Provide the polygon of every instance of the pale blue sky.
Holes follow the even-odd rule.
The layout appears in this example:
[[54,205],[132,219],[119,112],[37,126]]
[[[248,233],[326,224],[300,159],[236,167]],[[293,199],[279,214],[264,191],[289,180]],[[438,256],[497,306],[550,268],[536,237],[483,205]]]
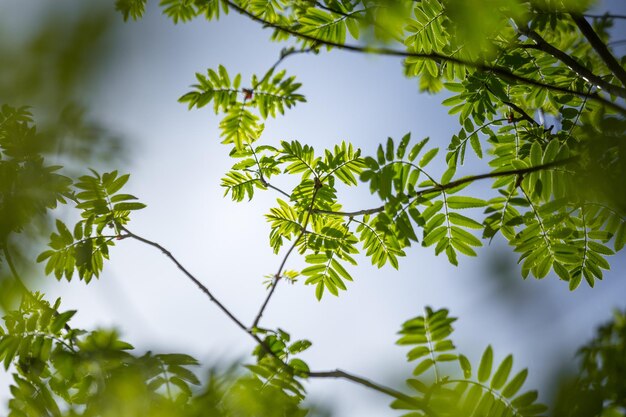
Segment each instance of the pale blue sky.
[[[273,192],[262,193],[250,203],[234,203],[223,197],[219,179],[230,166],[227,147],[219,144],[218,119],[209,109],[189,111],[175,100],[195,81],[194,74],[222,64],[232,73],[262,73],[276,61],[282,45],[267,42],[270,32],[233,13],[219,22],[198,21],[175,26],[161,14],[152,0],[143,21],[116,24],[113,56],[99,85],[84,87],[93,114],[131,142],[130,166],[94,166],[131,172],[128,189],[149,206],[135,215],[129,227],[133,232],[164,244],[243,321],[250,324],[264,297],[263,275],[275,272],[281,260],[268,247],[269,228],[263,217],[278,196]],[[313,370],[340,368],[404,390],[402,381],[413,369],[405,361],[405,349],[393,345],[401,322],[422,313],[424,306],[447,307],[458,319],[455,336],[459,348],[475,361],[488,343],[493,345],[497,361],[512,352],[515,357],[514,369],[529,367],[528,389],[549,387],[557,367],[572,361],[576,348],[591,337],[596,325],[609,319],[612,307],[624,307],[623,253],[612,258],[613,270],[592,290],[583,285],[572,294],[553,275],[541,281],[521,280],[512,250],[497,240],[480,250],[478,259],[460,258],[460,268],[451,267],[444,257],[435,257],[432,248],[414,247],[400,263],[399,273],[390,268],[376,269],[364,261],[353,272],[355,280],[339,298],[328,296],[317,303],[312,286],[280,284],[261,324],[286,329],[295,338],[309,338],[314,344],[305,357]],[[264,142],[296,139],[320,149],[346,139],[370,153],[389,136],[397,138],[410,131],[415,139],[431,136],[430,145],[445,148],[459,124],[440,104],[442,97],[419,94],[416,81],[403,78],[400,59],[335,52],[290,57],[282,66],[301,81],[308,101],[265,125]],[[115,326],[140,350],[189,352],[208,364],[229,358],[246,358],[254,345],[158,251],[127,239],[118,245],[102,279],[87,286],[77,281],[67,284],[49,279],[48,297],[63,296],[65,309],[79,309],[72,323],[78,327]],[[390,399],[345,381],[316,380],[307,385],[313,399],[330,403],[340,417],[398,415],[387,408]],[[32,23],[44,9],[42,1],[0,0],[0,21]],[[377,204],[366,191],[343,194],[345,209],[367,208]],[[481,173],[489,170],[483,161],[469,160],[467,172]],[[303,262],[292,256],[287,268],[298,269]],[[72,7],[79,0],[62,0],[55,7]],[[443,163],[444,151],[432,165]],[[495,272],[494,263],[507,265]],[[7,401],[3,390],[0,401]]]

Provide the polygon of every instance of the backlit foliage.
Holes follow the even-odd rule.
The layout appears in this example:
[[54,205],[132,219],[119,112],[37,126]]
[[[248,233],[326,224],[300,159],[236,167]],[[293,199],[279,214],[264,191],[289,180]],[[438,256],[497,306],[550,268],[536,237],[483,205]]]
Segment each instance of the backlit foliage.
[[[448,311],[444,309],[435,311],[427,307],[424,315],[416,317],[404,323],[400,332],[401,336],[397,343],[401,345],[408,345],[413,348],[407,353],[407,360],[418,362],[413,372],[416,378],[407,379],[407,385],[416,393],[414,397],[419,405],[412,405],[400,400],[395,400],[391,406],[396,409],[415,410],[406,416],[414,417],[430,415],[469,416],[535,416],[544,413],[548,408],[544,405],[536,402],[538,395],[536,391],[520,392],[528,374],[526,369],[512,374],[513,360],[511,355],[506,356],[499,364],[494,362],[493,349],[489,345],[485,350],[474,373],[467,357],[457,354],[455,346],[449,337],[453,331],[452,324],[456,319],[448,316]],[[447,365],[444,372],[441,368],[447,361],[456,364],[456,373],[450,373]],[[428,377],[431,372],[434,377],[434,382]]]
[[[612,16],[585,16],[590,1],[377,0],[160,0],[162,11],[177,24],[201,17],[212,20],[234,11],[272,29],[271,39],[287,43],[275,65],[246,82],[221,65],[196,73],[196,83],[178,99],[192,110],[210,106],[219,117],[220,137],[234,163],[222,180],[223,192],[235,202],[250,201],[260,192],[276,193],[276,202],[266,215],[270,246],[280,258],[277,272],[266,276],[268,294],[251,326],[244,324],[162,246],[128,230],[132,213],[146,206],[122,190],[130,175],[96,170],[74,179],[60,174],[62,167],[49,165],[31,145],[37,138],[29,109],[4,106],[0,112],[1,238],[2,257],[18,282],[20,278],[11,262],[9,238],[58,204],[74,205],[81,218],[72,228],[58,219],[46,250],[38,256],[46,274],[71,280],[75,273],[87,283],[100,275],[117,241],[130,238],[157,248],[256,344],[245,371],[215,373],[202,380],[192,369],[198,362],[187,354],[136,354],[113,330],[83,331],[68,326],[74,311],[60,312],[60,299],[51,306],[41,294],[24,291],[21,307],[7,313],[0,331],[0,361],[15,374],[9,416],[201,416],[300,416],[316,414],[315,408],[303,406],[307,378],[343,378],[390,396],[392,409],[403,410],[405,416],[538,416],[547,412],[536,391],[522,391],[528,370],[514,370],[512,355],[497,360],[490,345],[475,362],[458,352],[451,338],[454,320],[445,309],[429,309],[402,324],[398,344],[409,347],[407,358],[414,368],[406,394],[343,371],[314,371],[298,355],[312,346],[307,339],[292,341],[289,332],[259,325],[264,311],[280,281],[304,280],[320,301],[327,293],[337,296],[356,279],[352,270],[362,255],[374,266],[399,268],[410,247],[420,245],[460,266],[464,256],[478,256],[482,246],[496,238],[507,242],[518,255],[521,276],[541,279],[551,274],[574,290],[584,281],[592,287],[610,266],[608,259],[626,245],[626,193],[624,189],[626,70],[624,57],[615,57],[608,45]],[[363,155],[359,148],[346,140],[324,150],[291,138],[277,140],[264,134],[264,124],[306,101],[296,77],[278,68],[292,54],[323,53],[331,49],[402,57],[405,76],[415,78],[422,92],[448,91],[443,103],[458,122],[458,130],[442,150],[427,138],[416,140],[409,134],[384,140],[373,155]],[[558,415],[623,416],[623,315],[616,314],[615,322],[601,329],[597,339],[582,350],[582,372],[574,385],[579,399],[557,405]],[[379,202],[378,206],[346,210],[343,199],[354,187],[366,187]],[[146,9],[146,0],[116,0],[115,5],[125,19],[139,19]],[[456,172],[470,158],[485,159],[484,171],[462,176]],[[490,196],[478,198],[472,185],[481,182],[491,185]],[[298,254],[306,265],[299,271],[285,268]]]

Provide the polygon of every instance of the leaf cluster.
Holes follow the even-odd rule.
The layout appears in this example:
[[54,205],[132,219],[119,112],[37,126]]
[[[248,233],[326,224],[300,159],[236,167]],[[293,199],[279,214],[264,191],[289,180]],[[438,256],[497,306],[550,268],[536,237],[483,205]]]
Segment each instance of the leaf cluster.
[[[188,355],[176,354],[153,355],[149,352],[138,357],[128,353],[133,347],[119,339],[115,332],[100,330],[89,332],[70,328],[68,323],[76,311],[58,312],[60,298],[52,306],[39,294],[27,294],[18,310],[10,312],[4,319],[5,327],[0,327],[0,356],[6,370],[13,363],[17,372],[13,375],[14,383],[11,387],[13,397],[9,403],[9,416],[76,415],[92,416],[99,415],[110,415],[115,409],[120,410],[124,408],[114,404],[122,399],[119,395],[123,389],[133,390],[124,394],[131,400],[133,393],[155,402],[147,408],[133,399],[127,411],[156,410],[157,406],[185,403],[191,395],[189,384],[200,384],[199,380],[188,368],[198,363]],[[117,401],[107,404],[114,397]]]
[[[241,152],[258,139],[263,129],[263,124],[259,121],[269,116],[276,117],[277,113],[284,114],[285,109],[293,107],[296,103],[306,101],[303,95],[296,92],[302,84],[295,82],[295,77],[287,77],[284,70],[275,74],[272,67],[260,80],[256,75],[252,76],[250,87],[241,88],[241,75],[237,74],[232,80],[225,67],[220,65],[217,72],[211,69],[207,70],[207,75],[196,73],[198,83],[193,86],[194,90],[180,97],[179,101],[188,104],[189,108],[201,108],[212,102],[215,113],[226,113],[220,124],[221,134],[223,138],[222,143],[227,144],[234,143],[236,151]],[[257,109],[258,115],[250,110]]]
[[[443,101],[458,118],[460,129],[449,141],[443,174],[435,175],[430,164],[438,156],[439,148],[426,149],[428,139],[412,144],[410,135],[380,145],[374,155],[366,156],[346,141],[320,153],[312,146],[293,140],[259,146],[264,121],[305,100],[294,77],[275,69],[288,52],[262,76],[253,75],[247,87],[222,66],[196,76],[197,84],[178,100],[196,109],[212,104],[214,112],[224,116],[220,123],[222,142],[230,146],[234,164],[221,183],[234,202],[252,199],[257,190],[274,190],[282,196],[266,216],[270,229],[269,242],[275,253],[286,250],[277,273],[273,275],[268,296],[250,331],[160,245],[132,234],[125,228],[131,212],[145,207],[132,195],[119,192],[129,178],[116,172],[86,174],[73,185],[27,147],[36,137],[28,109],[3,107],[0,113],[0,171],[2,188],[2,237],[20,229],[38,214],[71,198],[81,212],[81,219],[72,230],[58,220],[47,251],[38,256],[48,274],[71,279],[75,271],[86,282],[99,275],[116,239],[132,237],[163,250],[227,315],[258,342],[248,374],[229,383],[211,377],[205,386],[189,368],[198,363],[188,355],[147,353],[136,357],[114,331],[85,332],[68,327],[73,311],[60,313],[37,294],[27,294],[19,309],[8,314],[0,331],[0,357],[6,369],[15,365],[10,416],[219,415],[305,415],[303,379],[316,375],[345,377],[396,398],[391,407],[408,411],[407,416],[536,416],[546,412],[535,391],[521,392],[528,371],[514,372],[511,354],[498,363],[489,345],[475,365],[451,341],[454,319],[445,309],[426,311],[403,324],[398,344],[410,346],[408,361],[416,362],[408,396],[339,371],[314,374],[297,355],[312,344],[306,340],[291,341],[289,333],[256,326],[278,281],[302,275],[320,300],[326,290],[337,296],[353,278],[346,265],[356,265],[356,254],[363,253],[379,268],[387,264],[397,269],[406,249],[419,241],[457,266],[459,254],[475,257],[483,239],[503,238],[519,253],[522,276],[545,277],[552,271],[573,290],[585,279],[591,287],[609,266],[608,258],[626,245],[625,198],[606,197],[623,189],[618,186],[624,174],[626,73],[606,49],[611,18],[605,17],[592,27],[580,16],[590,2],[440,0],[402,1],[336,0],[160,0],[164,11],[175,23],[202,15],[211,20],[232,9],[274,29],[275,40],[295,39],[302,51],[337,48],[405,57],[405,75],[419,78],[419,88],[433,93],[445,88],[452,94]],[[583,350],[583,370],[575,391],[608,401],[609,412],[619,415],[624,397],[622,378],[623,314]],[[340,187],[352,187],[364,182],[383,205],[372,209],[344,212],[338,198]],[[456,169],[466,162],[468,142],[476,158],[487,158],[490,172],[458,178]],[[146,0],[117,0],[115,5],[125,18],[137,19],[144,13]],[[463,191],[476,181],[490,179],[495,197],[483,200]],[[48,189],[38,201],[22,200],[23,178]],[[302,255],[307,265],[300,273],[283,269],[293,251]],[[291,177],[295,185],[286,191],[274,185],[278,175]],[[590,409],[570,408],[567,415],[581,415],[604,405],[595,402]],[[403,50],[378,47],[377,42],[397,40]],[[349,36],[362,43],[347,44]]]
[[[453,94],[442,102],[458,117],[461,128],[451,139],[446,157],[447,169],[439,180],[424,170],[439,151],[431,148],[417,161],[425,140],[408,149],[409,135],[396,144],[391,138],[372,156],[361,159],[363,172],[347,167],[324,173],[324,164],[332,160],[315,156],[313,147],[285,141],[278,148],[250,146],[261,136],[261,120],[305,99],[296,92],[300,85],[272,67],[260,80],[253,75],[251,88],[240,88],[241,76],[231,77],[223,67],[198,75],[194,90],[180,98],[191,107],[201,107],[213,101],[214,111],[226,113],[220,125],[224,142],[236,146],[231,156],[240,159],[221,182],[234,200],[252,199],[255,189],[272,188],[268,178],[281,173],[302,175],[302,181],[288,194],[294,205],[281,201],[268,217],[272,228],[270,243],[276,252],[286,240],[295,240],[302,254],[307,250],[303,242],[330,244],[324,259],[316,253],[306,270],[319,298],[325,288],[335,295],[348,277],[332,265],[336,257],[348,259],[356,237],[377,267],[389,263],[396,268],[404,250],[421,237],[422,246],[433,246],[436,254],[445,253],[452,264],[458,264],[458,255],[475,256],[482,243],[476,233],[490,240],[500,234],[519,253],[523,276],[545,277],[552,271],[574,290],[584,280],[591,286],[609,266],[607,257],[624,246],[624,204],[611,198],[609,190],[593,194],[577,191],[577,182],[584,180],[592,190],[602,177],[616,178],[610,184],[615,188],[624,166],[613,163],[625,150],[607,143],[599,148],[589,145],[598,132],[625,130],[611,113],[620,109],[610,104],[624,95],[618,86],[620,74],[593,50],[598,49],[572,18],[586,7],[570,3],[562,5],[511,1],[489,3],[493,13],[484,14],[485,5],[453,0],[402,1],[392,6],[386,2],[344,1],[306,2],[277,0],[230,2],[231,7],[276,29],[273,39],[282,40],[293,37],[306,48],[345,46],[348,32],[355,40],[372,31],[380,41],[390,34],[406,46],[405,74],[420,79],[421,88],[432,92],[445,88]],[[333,179],[355,186],[357,177],[382,199],[383,209],[357,211],[348,221],[357,229],[352,233],[346,220],[337,220],[340,210]],[[468,143],[478,158],[489,157],[490,173],[467,178],[454,178],[457,167],[465,162]],[[498,195],[487,201],[467,195],[455,195],[466,186],[483,178],[491,178]],[[594,26],[600,38],[608,37],[609,16]],[[592,159],[604,160],[611,168],[593,176]],[[485,207],[484,220],[457,211]],[[548,127],[532,118],[537,112],[554,123]],[[613,92],[609,98],[598,94],[598,87]],[[586,56],[585,62],[575,62],[566,56]],[[480,28],[470,24],[474,19],[483,22]],[[307,230],[309,220],[318,230]]]
[[[416,317],[404,323],[400,332],[401,336],[397,343],[412,347],[407,354],[408,361],[419,361],[413,372],[416,378],[407,379],[407,384],[415,393],[412,397],[416,402],[412,404],[402,400],[396,400],[391,405],[392,409],[413,410],[404,415],[414,417],[427,416],[535,416],[543,414],[548,408],[544,405],[536,402],[538,395],[536,391],[520,392],[528,374],[526,368],[516,374],[511,373],[513,366],[513,358],[510,354],[494,367],[493,349],[489,345],[485,350],[474,373],[471,362],[466,356],[456,353],[456,349],[450,337],[453,331],[452,323],[457,319],[450,317],[446,309],[434,310],[427,307],[424,315]],[[428,380],[429,372],[434,372],[434,380]],[[456,369],[452,369],[445,364],[457,364]]]
[[31,225],[43,218],[47,211],[56,207],[58,203],[66,203],[66,199],[70,189],[71,180],[58,172],[61,167],[47,164],[41,154],[41,138],[37,134],[30,111],[27,107],[16,108],[5,105],[0,106],[0,196],[0,244],[4,245],[11,234],[22,232],[27,225]]
[[623,311],[615,310],[611,321],[604,324],[597,329],[595,337],[578,351],[579,363],[578,373],[574,379],[562,385],[555,406],[555,414],[570,417],[581,417],[587,415],[606,415],[619,417],[624,416],[626,387],[623,376],[625,366],[626,334],[625,315]]
[[[11,388],[12,398],[9,403],[9,417],[72,416],[94,416],[145,415],[149,417],[163,417],[169,415],[188,417],[199,417],[207,414],[226,417],[236,415],[299,416],[307,415],[307,410],[300,407],[302,387],[293,377],[309,370],[305,363],[295,358],[289,360],[291,379],[284,376],[271,376],[272,384],[263,383],[257,373],[213,372],[202,382],[192,369],[198,366],[197,360],[188,355],[175,353],[159,354],[148,352],[142,355],[132,354],[133,347],[120,339],[116,332],[104,330],[87,331],[71,328],[68,323],[77,311],[58,312],[60,298],[52,306],[39,294],[27,293],[19,308],[4,317],[4,326],[0,326],[0,359],[6,369],[15,369]],[[281,356],[294,355],[310,347],[310,342],[303,340],[288,344]],[[290,337],[283,332],[278,339],[266,338],[266,342],[278,353],[280,349],[277,344]],[[294,384],[296,395],[286,393],[281,379]],[[259,366],[255,370],[262,368],[268,362],[259,358]]]
[[272,386],[299,401],[304,400],[306,392],[304,387],[299,380],[307,377],[310,371],[308,364],[301,359],[293,357],[309,348],[313,344],[306,339],[298,340],[292,342],[290,334],[281,329],[273,330],[256,328],[255,331],[257,335],[263,336],[262,343],[255,348],[253,353],[256,358],[256,364],[245,365],[264,386]]
[[[103,267],[104,259],[109,259],[109,247],[114,246],[114,240],[122,239],[122,230],[129,221],[130,212],[144,208],[145,204],[134,201],[137,197],[119,192],[129,179],[129,174],[119,176],[117,171],[100,174],[92,170],[92,175],[81,176],[73,186],[76,191],[72,195],[77,207],[81,212],[82,219],[74,225],[73,232],[60,220],[55,221],[57,230],[50,235],[49,249],[40,254],[37,259],[38,262],[46,261],[45,271],[47,275],[53,273],[58,280],[64,277],[69,281],[77,270],[80,279],[89,282],[94,276],[98,278]],[[105,234],[105,228],[113,230],[111,234]]]

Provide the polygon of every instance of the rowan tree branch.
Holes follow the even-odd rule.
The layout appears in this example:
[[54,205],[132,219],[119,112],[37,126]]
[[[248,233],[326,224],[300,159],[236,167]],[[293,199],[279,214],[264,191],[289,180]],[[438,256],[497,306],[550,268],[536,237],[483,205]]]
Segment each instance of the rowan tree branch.
[[[495,178],[513,175],[522,176],[529,173],[565,165],[576,160],[577,156],[561,160],[526,168],[494,172],[465,177],[459,179],[445,184],[437,184],[431,187],[416,191],[417,192],[411,197],[416,198],[429,194],[444,191],[469,183],[482,179]],[[314,213],[348,217],[353,217],[361,215],[379,213],[384,211],[385,205],[378,207],[369,209],[350,212],[344,212],[325,210],[314,210]]]
[[611,71],[622,84],[624,86],[626,86],[626,71],[609,50],[607,46],[599,37],[593,28],[582,15],[572,13],[571,16],[581,32],[587,39],[594,49],[606,64]]
[[183,272],[204,294],[208,296],[211,301],[217,305],[219,309],[229,317],[236,325],[247,333],[250,333],[246,326],[227,308],[215,297],[207,287],[203,284],[180,263],[177,258],[173,256],[171,252],[156,242],[147,239],[133,233],[125,227],[121,225],[121,230],[126,233],[120,237],[127,238],[131,238],[158,249],[176,265],[179,270]]
[[[280,362],[281,366],[293,373],[301,372],[294,369],[275,354],[267,344],[251,329],[247,329],[240,320],[236,318],[232,312],[218,300],[215,297],[207,287],[203,284],[180,263],[168,250],[158,243],[147,239],[133,233],[126,228],[122,226],[122,230],[125,234],[120,237],[125,238],[131,238],[158,249],[176,265],[179,270],[183,272],[211,301],[217,305],[222,312],[242,330],[255,340],[256,343],[268,354]],[[335,378],[348,380],[389,396],[404,401],[421,409],[427,411],[428,409],[425,404],[401,392],[356,375],[340,370],[332,371],[313,371],[305,372],[304,376],[310,378]],[[282,267],[286,261],[287,255],[280,266]],[[309,210],[308,218],[313,210]]]
[[263,84],[267,79],[273,72],[284,60],[290,56],[297,54],[304,54],[309,53],[315,50],[311,48],[300,49],[288,48],[284,48],[281,52],[280,56],[274,64],[267,70],[265,74],[256,84],[251,87],[253,91],[257,89],[259,85]]
[[[621,114],[626,116],[626,109],[611,101],[604,98],[596,93],[589,94],[567,88],[549,84],[528,78],[515,74],[503,67],[496,67],[476,62],[467,61],[457,58],[436,53],[423,53],[404,51],[381,47],[363,46],[345,44],[324,40],[266,20],[252,13],[246,9],[236,4],[231,0],[227,0],[228,5],[239,13],[263,25],[291,35],[295,37],[313,42],[319,45],[323,45],[354,52],[407,58],[412,57],[441,62],[449,62],[467,66],[482,71],[488,72],[490,71],[503,78],[508,80],[567,94],[571,94],[582,98],[587,97],[592,100],[602,104]],[[623,95],[615,94],[621,97],[626,97],[626,89],[617,88],[622,90]]]
[[[561,61],[582,78],[591,83],[613,95],[626,98],[626,88],[609,83],[579,63],[569,55],[549,43],[539,34],[535,31],[525,28],[519,28],[520,32],[536,43],[532,47],[548,54]],[[586,94],[582,93],[578,96],[582,97]]]
[[313,208],[317,194],[322,185],[320,183],[319,187],[316,185],[312,198],[311,203],[306,215],[300,232],[292,244],[283,258],[279,267],[275,275],[268,294],[255,318],[251,327],[253,329],[257,327],[266,308],[274,292],[279,281],[282,277],[282,272],[289,257],[297,245],[299,241],[306,232],[307,225],[313,210]]

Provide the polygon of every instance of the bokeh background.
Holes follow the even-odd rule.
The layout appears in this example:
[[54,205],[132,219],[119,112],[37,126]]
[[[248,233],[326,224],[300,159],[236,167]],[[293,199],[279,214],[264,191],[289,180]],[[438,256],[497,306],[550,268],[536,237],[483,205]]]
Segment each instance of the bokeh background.
[[[264,275],[274,273],[282,258],[273,254],[268,244],[269,227],[263,218],[278,196],[270,191],[258,194],[253,201],[236,204],[224,197],[219,178],[231,167],[227,148],[219,143],[218,119],[209,108],[190,111],[176,100],[195,82],[194,74],[222,64],[232,73],[241,72],[246,81],[253,73],[262,74],[276,61],[284,44],[268,42],[271,32],[233,12],[216,22],[197,21],[175,25],[161,14],[156,1],[150,1],[143,20],[125,23],[114,10],[113,0],[28,0],[0,0],[0,104],[31,105],[41,130],[50,136],[49,157],[67,165],[67,172],[80,173],[89,167],[132,173],[127,189],[149,207],[135,214],[129,228],[134,232],[164,245],[245,323],[251,323],[265,296]],[[446,307],[458,318],[454,338],[460,350],[476,361],[487,344],[493,345],[497,360],[513,352],[516,369],[531,368],[527,387],[540,389],[543,401],[550,401],[561,377],[575,368],[575,350],[592,337],[597,325],[610,319],[612,309],[626,307],[626,280],[622,277],[626,262],[622,253],[611,258],[612,269],[592,290],[583,284],[572,294],[554,275],[542,280],[521,280],[515,254],[498,237],[481,249],[477,258],[461,258],[459,268],[434,255],[432,248],[411,247],[398,270],[371,267],[363,257],[347,292],[316,301],[313,287],[281,282],[260,325],[284,328],[295,338],[308,338],[315,344],[303,357],[315,371],[339,368],[401,389],[412,368],[405,362],[405,349],[394,345],[401,322],[422,313],[424,306]],[[254,343],[234,325],[157,250],[128,239],[115,246],[102,278],[87,285],[77,280],[67,283],[43,276],[43,268],[27,269],[28,261],[20,264],[32,287],[43,288],[49,299],[63,297],[62,309],[78,309],[72,326],[86,328],[115,327],[140,351],[191,353],[207,366],[248,358]],[[293,139],[313,145],[319,151],[343,140],[351,141],[369,155],[389,136],[398,139],[409,131],[415,140],[430,136],[430,145],[445,148],[459,123],[440,103],[446,96],[419,94],[417,80],[404,78],[400,59],[334,51],[292,56],[280,65],[302,82],[307,101],[267,124],[262,141],[272,144]],[[340,417],[393,415],[388,398],[347,381],[313,380],[307,386],[311,400],[327,405]],[[377,206],[366,190],[346,190],[341,195],[346,211]],[[460,174],[488,172],[486,162],[469,156]],[[626,15],[626,4],[620,0],[600,2],[595,9]],[[3,368],[0,372],[0,403],[7,404],[10,378]],[[34,253],[42,247],[36,234],[23,242],[23,254]],[[626,39],[626,21],[617,21],[615,40]],[[77,214],[64,208],[55,214],[71,221]],[[304,263],[293,256],[286,267],[297,270]],[[489,184],[484,182],[475,191],[489,196]],[[445,151],[430,165],[443,167]],[[626,43],[620,43],[615,50],[624,55]]]

